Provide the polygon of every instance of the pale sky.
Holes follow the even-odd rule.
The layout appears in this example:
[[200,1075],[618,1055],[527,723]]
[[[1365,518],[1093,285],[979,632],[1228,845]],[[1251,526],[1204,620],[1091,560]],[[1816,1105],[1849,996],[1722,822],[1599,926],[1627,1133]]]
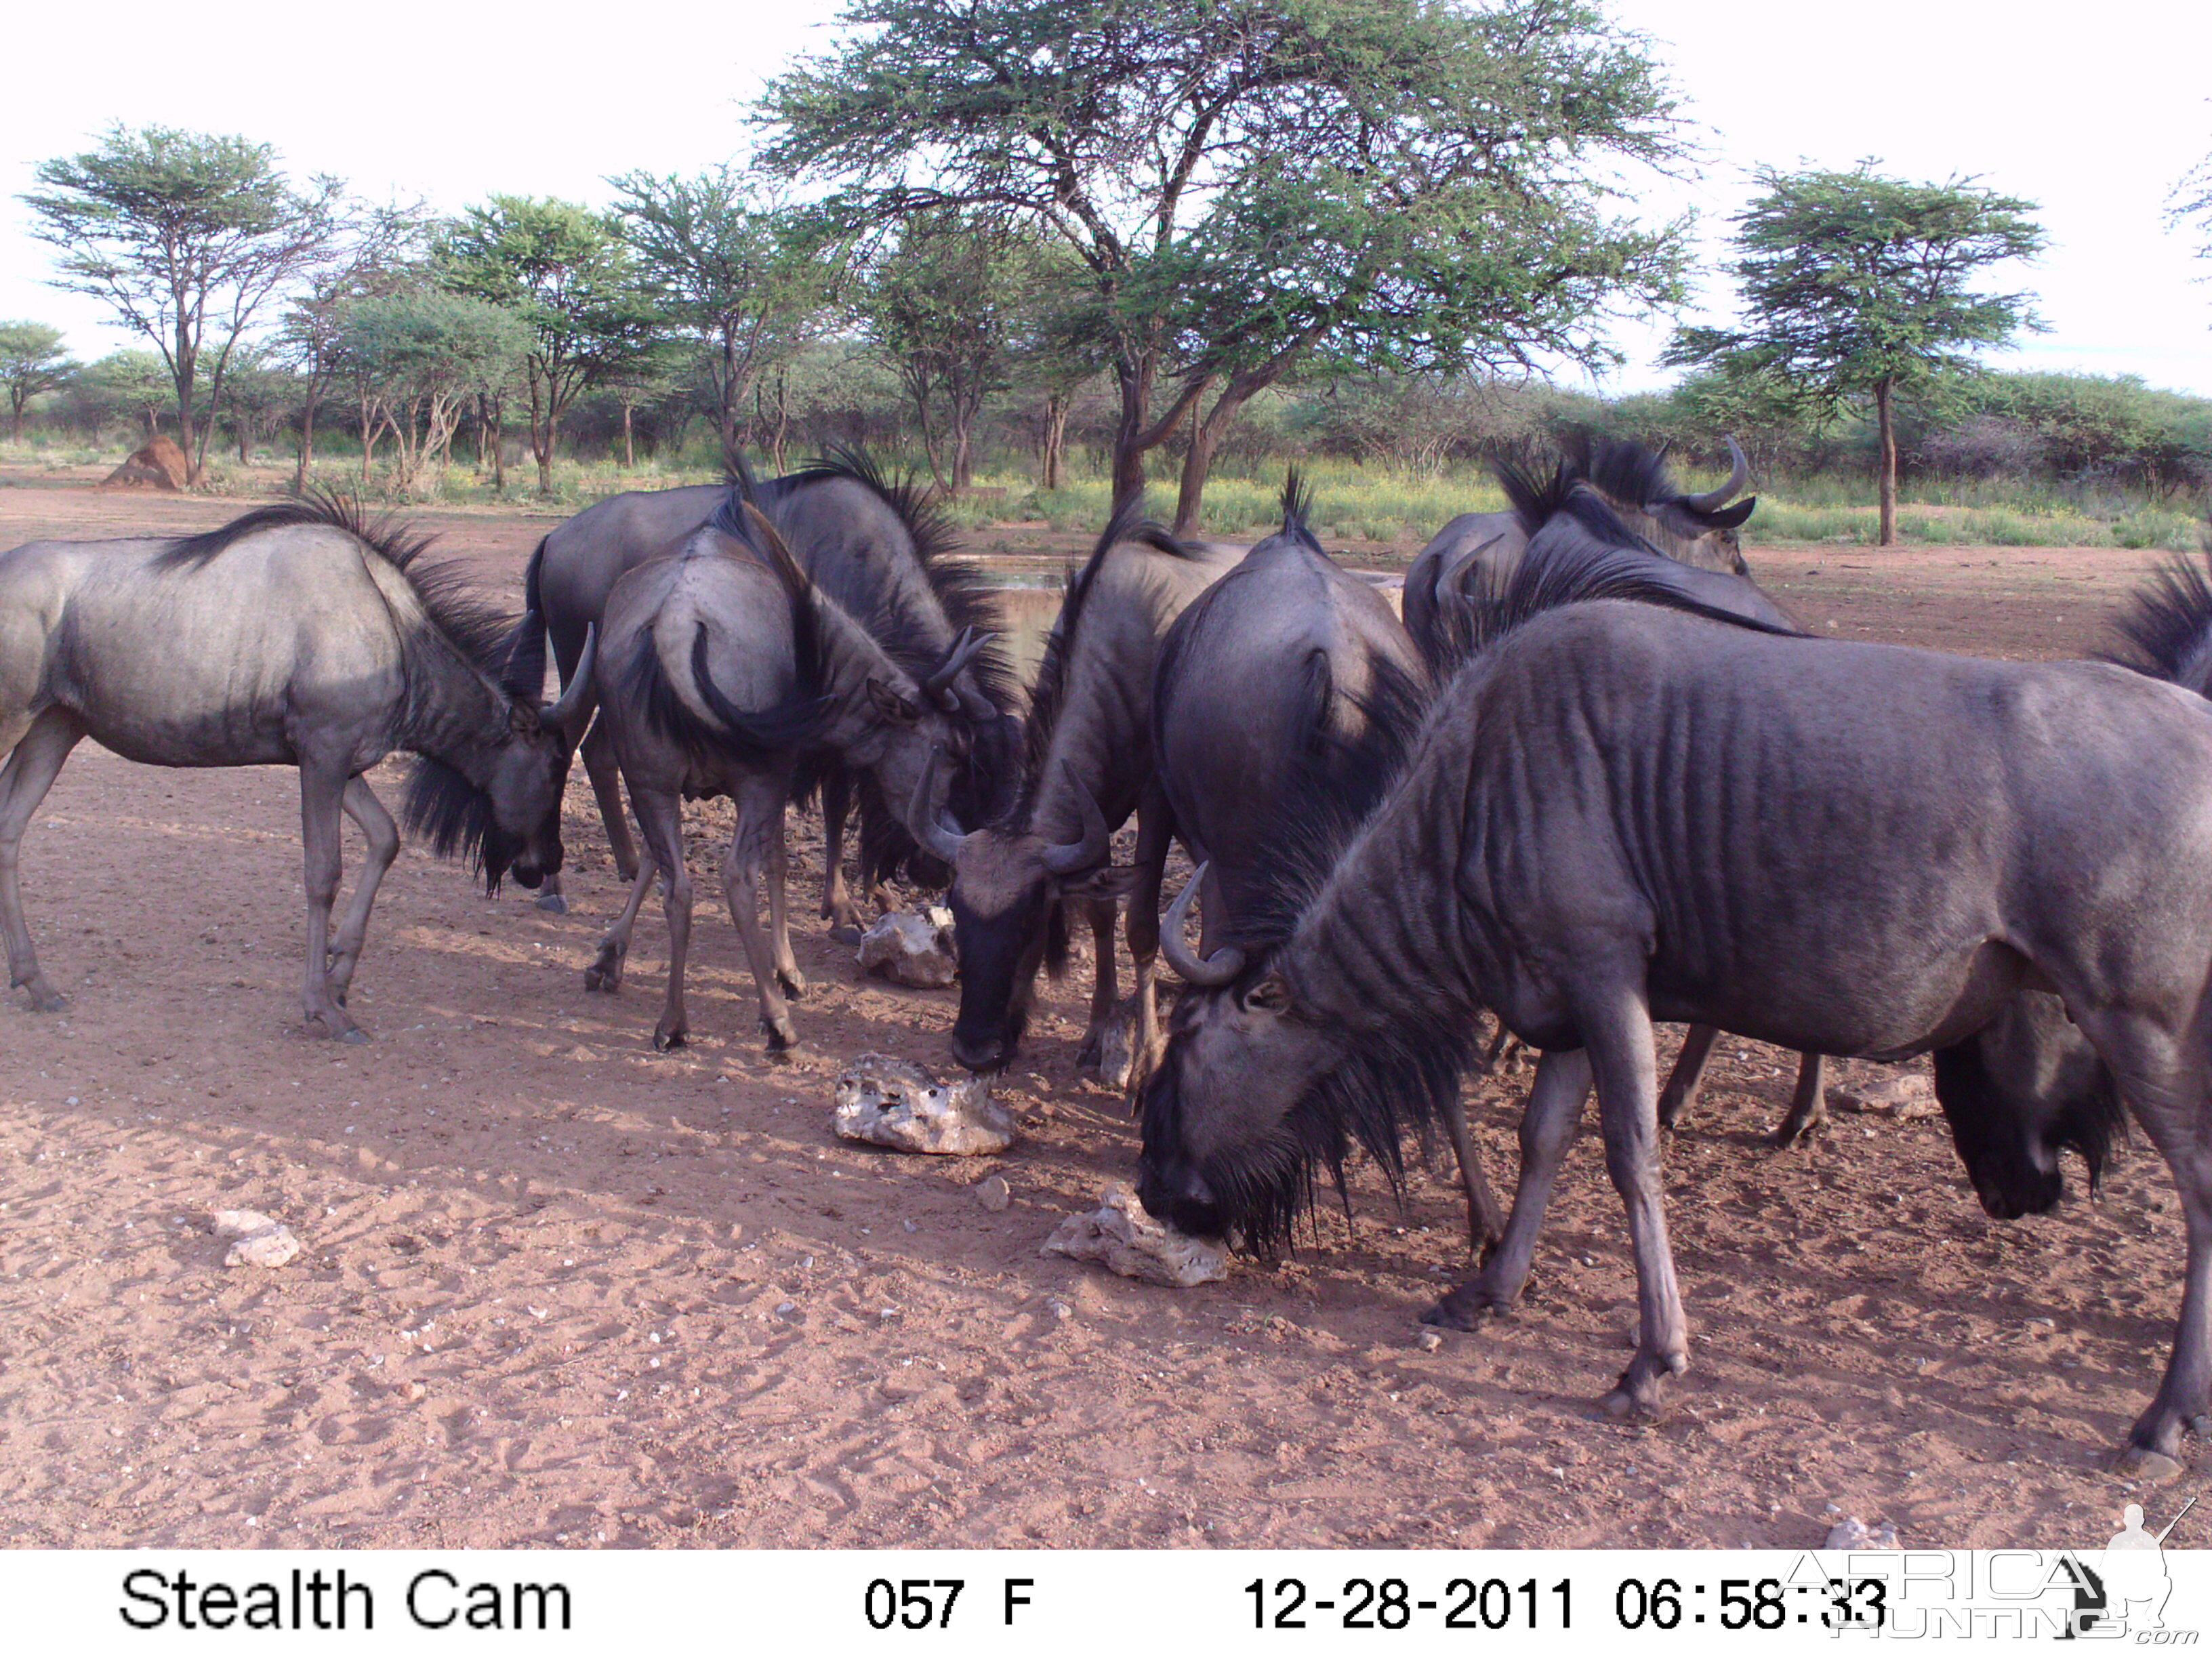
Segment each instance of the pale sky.
[[[743,106],[792,55],[818,47],[836,8],[816,0],[764,5],[669,0],[647,6],[473,5],[388,0],[365,9],[240,0],[210,9],[112,0],[84,14],[17,7],[8,30],[11,85],[0,103],[0,314],[57,323],[86,358],[129,343],[97,304],[45,286],[48,250],[31,239],[21,203],[38,161],[87,147],[111,121],[234,132],[275,145],[294,176],[330,171],[372,197],[401,192],[448,211],[495,191],[606,200],[604,176],[633,168],[690,171],[740,153],[748,142]],[[1843,166],[1875,155],[1889,173],[1918,179],[1978,173],[1987,186],[2037,202],[2052,246],[2040,261],[2001,276],[2006,289],[2032,290],[2050,327],[2003,365],[2137,375],[2153,384],[2212,396],[2211,264],[2190,258],[2191,238],[2162,225],[2167,191],[2212,145],[2212,4],[2145,0],[2003,9],[1954,0],[1859,0],[1821,7],[1768,0],[1603,0],[1611,15],[1653,36],[1711,155],[1693,182],[1656,185],[1648,202],[1655,216],[1696,208],[1713,265],[1755,164]],[[1617,332],[1628,362],[1609,387],[1635,390],[1670,378],[1652,366],[1664,324]],[[1726,314],[1727,283],[1716,274],[1705,284],[1711,315]]]

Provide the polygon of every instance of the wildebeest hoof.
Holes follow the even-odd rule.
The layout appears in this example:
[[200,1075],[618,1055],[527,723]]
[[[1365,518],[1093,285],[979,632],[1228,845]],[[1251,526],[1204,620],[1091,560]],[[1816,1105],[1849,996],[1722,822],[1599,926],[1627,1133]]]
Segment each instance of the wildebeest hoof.
[[535,901],[536,908],[553,914],[566,914],[567,907],[564,896],[558,893],[541,894]]
[[359,1026],[352,1026],[341,1035],[340,1040],[348,1043],[356,1045],[365,1044],[371,1041],[369,1035]]
[[1625,1385],[1616,1387],[1603,1396],[1601,1404],[1608,1416],[1624,1422],[1648,1422],[1656,1420],[1660,1415],[1660,1404],[1656,1393],[1648,1398],[1640,1398]]
[[68,1006],[68,1000],[58,993],[33,989],[28,995],[28,1006],[32,1012],[48,1013],[61,1012]]
[[793,1000],[803,1000],[806,993],[806,982],[803,975],[794,970],[789,973],[779,969],[775,975],[779,985],[785,994]]
[[788,1020],[774,1021],[763,1019],[761,1024],[769,1052],[777,1054],[788,1050],[796,1045],[798,1039],[794,1028]]
[[621,957],[610,948],[605,948],[585,971],[584,984],[587,993],[613,994],[618,991],[623,964]]
[[2160,1451],[2130,1444],[2123,1449],[2114,1461],[2114,1472],[2132,1480],[2155,1484],[2167,1484],[2178,1479],[2185,1472],[2185,1466],[2178,1459]]
[[688,1043],[688,1032],[681,1028],[666,1033],[657,1030],[653,1039],[654,1049],[658,1052],[665,1052],[686,1047]]
[[1422,1324],[1470,1332],[1480,1328],[1486,1319],[1503,1316],[1508,1310],[1508,1304],[1492,1293],[1467,1285],[1449,1293],[1420,1316]]

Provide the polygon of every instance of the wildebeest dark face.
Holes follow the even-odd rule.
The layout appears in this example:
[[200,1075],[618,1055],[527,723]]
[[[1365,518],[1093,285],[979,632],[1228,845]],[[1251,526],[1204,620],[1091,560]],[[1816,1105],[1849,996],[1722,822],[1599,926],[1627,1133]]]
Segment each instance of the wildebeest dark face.
[[495,890],[508,872],[525,889],[535,889],[562,867],[561,809],[569,764],[568,749],[557,732],[544,726],[528,705],[518,704],[510,722],[510,738],[497,757],[483,791],[488,809],[480,847],[487,889]]
[[1741,551],[1739,531],[1757,504],[1755,495],[1717,510],[1704,511],[1690,507],[1677,500],[1640,509],[1632,507],[1626,509],[1626,521],[1667,556],[1694,567],[1748,577],[1750,569]]
[[951,1050],[957,1062],[975,1071],[998,1071],[1012,1060],[1024,1033],[1036,976],[1060,920],[1060,906],[1087,898],[1113,898],[1126,891],[1134,872],[1109,866],[1071,876],[1056,875],[1047,862],[1048,844],[1039,835],[986,828],[962,837],[947,899],[953,912],[961,985],[960,1011],[951,1036]]
[[1216,1237],[1235,1233],[1264,1245],[1287,1235],[1289,1222],[1305,1197],[1312,1157],[1298,1122],[1297,1108],[1344,1057],[1341,1039],[1300,1015],[1289,985],[1274,973],[1255,968],[1227,986],[1186,993],[1173,1018],[1166,1057],[1139,1094],[1143,1134],[1139,1195],[1146,1208],[1188,1233]]
[[1960,1156],[1985,1212],[2001,1220],[2050,1211],[2064,1191],[2059,1154],[2069,1147],[2084,1157],[2093,1192],[2123,1115],[2110,1074],[2082,1033],[2068,1020],[2057,998],[2044,994],[2023,991],[1982,1032],[1934,1054],[1936,1090]]

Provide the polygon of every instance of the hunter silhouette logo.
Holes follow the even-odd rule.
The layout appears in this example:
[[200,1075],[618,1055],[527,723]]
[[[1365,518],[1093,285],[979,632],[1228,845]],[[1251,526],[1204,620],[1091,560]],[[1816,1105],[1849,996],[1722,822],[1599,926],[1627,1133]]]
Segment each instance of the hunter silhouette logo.
[[2071,1553],[2062,1559],[2058,1576],[2072,1584],[2074,1610],[2063,1640],[2082,1636],[2107,1637],[2134,1633],[2139,1641],[2166,1630],[2162,1615],[2172,1590],[2172,1580],[2163,1554],[2163,1542],[2198,1501],[2193,1496],[2159,1534],[2148,1532],[2141,1506],[2131,1503],[2124,1508],[2121,1530],[2109,1540],[2095,1567]]

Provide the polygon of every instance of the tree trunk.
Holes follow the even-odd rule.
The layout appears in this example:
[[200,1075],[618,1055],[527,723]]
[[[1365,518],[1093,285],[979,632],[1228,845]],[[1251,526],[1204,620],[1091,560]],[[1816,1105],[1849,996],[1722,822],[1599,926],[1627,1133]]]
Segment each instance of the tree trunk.
[[365,492],[369,484],[374,440],[374,429],[372,421],[372,402],[365,395],[359,402],[362,451],[361,468],[361,486]]
[[1041,487],[1049,492],[1060,488],[1060,477],[1069,398],[1065,393],[1052,393],[1047,398],[1042,435],[1042,476]]
[[11,397],[11,442],[18,445],[21,442],[24,400]]
[[1234,424],[1248,400],[1273,383],[1280,373],[1279,368],[1232,376],[1220,396],[1202,418],[1195,418],[1182,469],[1173,531],[1179,537],[1196,534],[1200,527],[1203,492],[1218,444]]
[[623,404],[623,428],[624,465],[626,470],[635,470],[632,405],[626,398]]
[[250,465],[252,430],[250,416],[243,416],[234,408],[233,413],[234,427],[238,441],[239,459],[241,466]]
[[314,423],[319,394],[311,388],[303,405],[301,442],[293,488],[295,496],[303,495],[313,464]]
[[1897,455],[1892,405],[1893,383],[1886,378],[1875,382],[1875,393],[1877,413],[1880,451],[1878,466],[1879,545],[1886,548],[1896,544],[1895,523]]

